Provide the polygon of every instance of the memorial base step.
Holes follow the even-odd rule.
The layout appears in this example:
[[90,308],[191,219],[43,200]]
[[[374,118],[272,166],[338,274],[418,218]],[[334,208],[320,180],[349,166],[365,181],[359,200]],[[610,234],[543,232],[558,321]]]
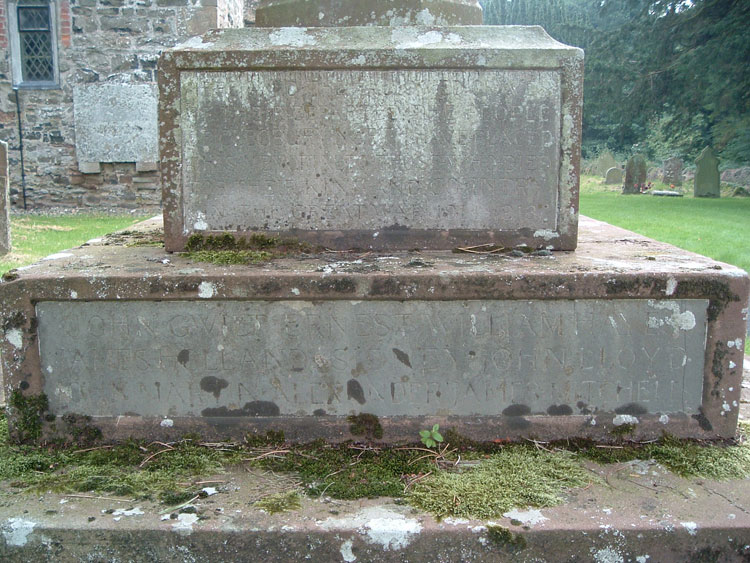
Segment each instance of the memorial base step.
[[31,438],[20,423],[31,398],[46,400],[41,440],[65,440],[83,433],[111,441],[135,436],[171,440],[195,431],[208,439],[239,438],[248,432],[283,431],[290,441],[345,440],[357,437],[356,416],[366,414],[381,427],[383,442],[411,441],[422,429],[438,424],[477,440],[586,437],[609,442],[626,427],[636,439],[656,438],[666,432],[685,437],[714,438],[734,436],[739,408],[749,279],[742,270],[591,220],[581,221],[578,251],[494,254],[473,252],[327,253],[281,258],[262,265],[220,266],[198,262],[147,243],[161,236],[158,220],[142,225],[140,234],[117,235],[48,258],[11,274],[2,284],[4,335],[2,349],[6,396],[18,399],[9,416],[16,438]]
[[321,497],[303,497],[300,509],[270,515],[254,506],[255,501],[279,490],[277,483],[270,483],[271,476],[239,471],[217,475],[211,487],[218,492],[174,511],[147,501],[126,501],[81,494],[66,495],[47,493],[32,495],[0,491],[0,558],[6,562],[69,561],[196,562],[251,561],[390,562],[423,563],[441,561],[497,562],[502,561],[541,562],[581,561],[610,562],[746,561],[750,553],[750,487],[747,479],[716,482],[700,479],[683,479],[650,462],[633,463],[590,467],[600,483],[569,492],[566,502],[558,506],[538,509],[519,507],[491,520],[446,519],[439,521],[399,500],[387,498],[344,501]]

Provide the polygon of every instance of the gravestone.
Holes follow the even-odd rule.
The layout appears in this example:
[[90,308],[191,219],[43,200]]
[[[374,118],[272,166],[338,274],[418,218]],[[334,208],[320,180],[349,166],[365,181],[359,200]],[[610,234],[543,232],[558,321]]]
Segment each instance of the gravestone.
[[605,184],[611,185],[615,185],[622,184],[623,180],[623,172],[621,168],[617,166],[609,168],[606,172],[605,179]]
[[618,165],[614,157],[610,151],[607,150],[600,154],[594,163],[592,171],[595,174],[601,176],[605,176],[607,171],[611,168],[619,166]]
[[257,28],[217,33],[165,52],[160,62],[160,115],[165,239],[168,250],[182,250],[191,234],[216,235],[231,231],[232,236],[250,238],[256,233],[292,237],[333,249],[447,249],[486,243],[556,249],[575,249],[580,150],[582,51],[556,42],[539,27],[456,26],[429,27],[413,25],[399,27]]
[[0,255],[7,254],[12,249],[10,226],[10,207],[9,184],[8,153],[8,146],[6,141],[0,141],[0,189],[2,192],[0,195]]
[[720,179],[718,167],[719,161],[710,147],[705,147],[695,162],[696,164],[696,170],[694,180],[694,197],[720,197]]
[[[420,430],[438,424],[476,440],[584,437],[613,442],[626,427],[634,439],[651,439],[664,433],[704,438],[733,437],[737,423],[748,278],[741,270],[584,218],[577,252],[510,252],[496,244],[565,247],[578,239],[577,193],[580,135],[581,52],[552,41],[540,28],[414,25],[401,27],[263,28],[214,32],[165,53],[160,63],[161,139],[167,249],[141,243],[161,237],[158,221],[143,224],[132,233],[57,254],[0,282],[4,388],[50,405],[39,421],[42,442],[101,435],[104,440],[176,440],[193,431],[210,441],[281,430],[289,441],[354,440],[363,425],[381,427],[383,442],[413,442]],[[214,265],[177,253],[191,234],[286,234],[340,248],[373,247],[373,252],[318,251],[304,256],[284,256],[260,265]],[[10,409],[12,435],[21,438],[23,413]],[[417,255],[402,248],[428,248]]]
[[625,177],[622,194],[631,194],[640,193],[640,188],[647,182],[647,164],[644,157],[637,154],[629,158],[626,164]]
[[667,185],[682,186],[683,161],[678,157],[672,157],[664,161],[662,181]]

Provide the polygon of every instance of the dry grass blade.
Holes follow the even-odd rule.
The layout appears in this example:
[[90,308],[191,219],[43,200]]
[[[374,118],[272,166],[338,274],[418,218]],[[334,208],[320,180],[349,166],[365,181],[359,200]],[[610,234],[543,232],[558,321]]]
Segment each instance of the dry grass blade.
[[273,456],[278,458],[285,454],[290,453],[291,450],[271,450],[273,451],[268,451],[261,454],[255,457],[249,458],[243,458],[242,461],[255,461],[269,457]]
[[157,456],[165,452],[174,450],[174,447],[169,446],[165,444],[163,444],[167,446],[166,448],[156,452],[152,454],[142,461],[139,465],[140,468],[144,467],[148,462]]

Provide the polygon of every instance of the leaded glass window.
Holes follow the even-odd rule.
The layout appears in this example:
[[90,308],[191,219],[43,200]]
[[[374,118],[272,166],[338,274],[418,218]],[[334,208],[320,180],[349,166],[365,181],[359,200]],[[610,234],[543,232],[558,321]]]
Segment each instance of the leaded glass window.
[[9,4],[12,44],[14,71],[14,82],[22,87],[54,87],[57,80],[56,59],[56,44],[54,3],[47,0],[19,0],[15,3],[11,0]]
[[54,79],[52,46],[52,38],[50,22],[50,12],[49,5],[45,6],[18,6],[18,20],[22,69],[24,81],[35,82],[51,81]]

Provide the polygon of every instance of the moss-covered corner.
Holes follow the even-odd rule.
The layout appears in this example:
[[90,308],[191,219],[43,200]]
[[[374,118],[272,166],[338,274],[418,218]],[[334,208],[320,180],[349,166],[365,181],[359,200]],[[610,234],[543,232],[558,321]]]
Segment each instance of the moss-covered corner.
[[20,443],[27,443],[34,442],[40,439],[42,435],[44,418],[48,414],[49,404],[48,398],[46,394],[24,395],[22,391],[17,389],[12,391],[9,401],[9,405],[14,422],[12,430],[12,437]]
[[191,260],[223,265],[255,264],[265,262],[278,257],[310,252],[313,248],[308,244],[292,238],[283,239],[260,233],[254,233],[248,238],[239,238],[229,233],[214,235],[204,235],[196,232],[188,238],[183,255]]
[[487,525],[487,536],[491,543],[497,547],[519,551],[525,549],[527,546],[527,542],[525,538],[522,534],[515,534],[507,528],[497,525]]
[[376,439],[377,440],[382,439],[383,435],[383,429],[376,415],[368,413],[362,413],[357,415],[351,415],[346,419],[350,424],[350,433],[354,436],[363,437],[370,440]]
[[270,514],[274,514],[287,511],[296,510],[301,509],[301,497],[299,492],[295,490],[286,492],[278,493],[267,496],[255,502],[253,506]]

